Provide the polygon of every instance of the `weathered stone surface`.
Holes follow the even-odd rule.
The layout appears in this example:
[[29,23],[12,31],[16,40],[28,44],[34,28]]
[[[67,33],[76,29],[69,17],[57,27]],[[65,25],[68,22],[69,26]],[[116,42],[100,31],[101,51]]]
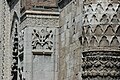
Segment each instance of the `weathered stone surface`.
[[68,1],[60,0],[58,2],[58,6],[55,0],[1,0],[0,7],[0,64],[1,62],[0,69],[0,80],[119,80],[120,78],[120,21],[120,0],[66,0]]

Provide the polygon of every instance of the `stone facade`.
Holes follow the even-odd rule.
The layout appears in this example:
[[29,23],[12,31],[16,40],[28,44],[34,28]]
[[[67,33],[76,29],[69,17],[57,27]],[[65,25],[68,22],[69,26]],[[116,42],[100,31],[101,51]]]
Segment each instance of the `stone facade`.
[[0,70],[0,80],[120,80],[120,0],[57,0],[1,0],[0,7],[0,47],[0,63],[1,61]]

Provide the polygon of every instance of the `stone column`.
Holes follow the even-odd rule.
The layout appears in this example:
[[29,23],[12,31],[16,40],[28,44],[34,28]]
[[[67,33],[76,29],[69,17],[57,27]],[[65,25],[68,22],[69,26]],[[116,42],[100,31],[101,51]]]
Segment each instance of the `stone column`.
[[84,0],[83,3],[83,38],[83,42],[82,44],[84,48],[82,55],[83,55],[83,64],[82,66],[83,72],[82,76],[83,80],[87,80],[87,79],[91,80],[95,79],[96,80],[103,80],[103,79],[107,80],[109,79],[116,80],[120,79],[119,77],[120,75],[120,47],[119,49],[120,43],[120,15],[119,17],[120,11],[120,5],[119,0]]

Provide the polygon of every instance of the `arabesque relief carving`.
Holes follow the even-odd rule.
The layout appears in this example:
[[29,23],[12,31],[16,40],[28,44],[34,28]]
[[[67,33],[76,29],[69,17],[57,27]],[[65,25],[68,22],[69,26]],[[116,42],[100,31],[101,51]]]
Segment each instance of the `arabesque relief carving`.
[[54,37],[52,28],[51,30],[47,30],[47,28],[43,28],[40,30],[33,29],[32,38],[32,48],[35,49],[42,49],[46,50],[44,49],[48,50],[52,50],[53,48],[53,43]]

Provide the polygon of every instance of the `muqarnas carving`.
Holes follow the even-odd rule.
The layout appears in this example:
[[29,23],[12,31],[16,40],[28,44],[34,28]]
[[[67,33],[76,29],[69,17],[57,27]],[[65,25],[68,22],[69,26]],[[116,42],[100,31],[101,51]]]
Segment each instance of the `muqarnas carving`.
[[32,38],[32,45],[33,49],[37,49],[48,50],[52,50],[53,48],[53,36],[54,38],[53,34],[53,30],[42,29],[39,31],[35,29],[33,29]]

